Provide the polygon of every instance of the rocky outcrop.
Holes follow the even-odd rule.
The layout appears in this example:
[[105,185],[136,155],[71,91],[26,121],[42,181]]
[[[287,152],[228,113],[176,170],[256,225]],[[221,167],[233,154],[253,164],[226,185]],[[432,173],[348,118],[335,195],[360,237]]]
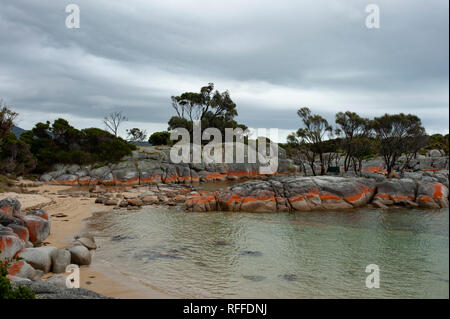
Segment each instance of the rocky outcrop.
[[414,180],[409,178],[397,179],[388,179],[381,181],[369,178],[350,178],[326,176],[309,177],[295,176],[276,176],[264,181],[250,181],[232,186],[226,189],[211,193],[205,192],[200,192],[189,197],[184,204],[185,211],[212,211],[216,210],[229,211],[260,212],[293,211],[327,210],[336,209],[348,209],[362,207],[372,203],[379,207],[387,207],[393,205],[398,205],[412,207],[437,208],[448,207],[448,187],[436,181]]
[[[40,180],[46,183],[68,185],[95,185],[99,184],[107,186],[121,185],[126,186],[156,184],[162,183],[167,184],[176,183],[183,184],[229,180],[244,178],[255,178],[265,176],[259,172],[260,163],[249,163],[246,152],[243,163],[219,163],[215,164],[205,163],[173,163],[170,159],[170,147],[147,147],[133,152],[131,156],[124,157],[121,162],[98,167],[97,165],[84,166],[74,165],[55,165],[54,170],[41,176]],[[278,166],[277,174],[284,174],[297,171],[298,169],[291,160],[287,159],[284,150],[279,147]]]
[[12,281],[38,281],[44,273],[52,272],[57,273],[62,273],[66,271],[66,267],[71,263],[79,265],[87,265],[91,263],[91,250],[97,248],[94,238],[86,234],[75,238],[69,249],[60,249],[50,246],[39,246],[46,239],[50,232],[50,219],[46,211],[42,209],[33,210],[25,214],[21,211],[21,203],[16,199],[10,198],[0,199],[0,262],[9,259],[19,259],[12,262],[8,268],[8,279]]
[[18,260],[11,264],[8,270],[8,275],[10,276],[14,276],[16,280],[19,280],[19,278],[22,278],[35,281],[35,280],[39,280],[43,272],[35,269],[25,261],[23,260]]
[[20,257],[33,267],[35,269],[41,270],[45,273],[50,272],[52,265],[52,261],[55,257],[58,251],[57,247],[45,246],[41,247],[33,248],[26,248],[20,253]]
[[13,229],[9,228],[10,227],[5,227],[0,224],[0,260],[11,258],[15,257],[19,252],[23,250],[25,246],[25,242],[21,239],[20,239],[18,235],[14,233]]
[[[26,214],[22,212],[20,203],[17,199],[11,198],[7,198],[0,200],[0,228],[4,236],[0,236],[2,239],[0,246],[1,251],[10,251],[9,256],[13,250],[19,248],[18,240],[23,242],[23,247],[41,243],[50,235],[50,220],[48,214],[42,209],[30,211]],[[20,249],[14,252],[17,253]]]

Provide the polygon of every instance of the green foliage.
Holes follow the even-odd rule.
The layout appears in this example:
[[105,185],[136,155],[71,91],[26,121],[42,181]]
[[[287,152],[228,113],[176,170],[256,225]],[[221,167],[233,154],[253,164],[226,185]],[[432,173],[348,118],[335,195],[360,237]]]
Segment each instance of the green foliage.
[[[202,130],[209,128],[217,128],[221,133],[223,138],[225,135],[225,129],[230,128],[234,129],[239,128],[246,130],[247,128],[245,125],[237,123],[234,119],[238,114],[236,105],[232,100],[228,91],[222,92],[214,91],[214,83],[209,83],[208,85],[201,88],[199,92],[186,92],[178,96],[172,96],[172,106],[178,115],[172,117],[168,122],[169,126],[168,130],[173,130],[177,128],[186,128],[192,137],[194,120],[201,121]],[[209,141],[203,141],[205,144]]]
[[53,165],[57,163],[86,165],[100,162],[116,162],[126,155],[130,155],[132,150],[136,149],[136,147],[106,131],[96,128],[91,128],[79,130],[73,127],[64,119],[56,119],[51,126],[50,122],[44,123],[37,123],[33,129],[22,134],[20,140],[24,143],[30,146],[31,152],[37,160],[37,166],[34,172],[41,173],[50,170]]
[[170,137],[170,133],[166,131],[161,131],[163,132],[156,132],[151,135],[149,139],[149,143],[156,146],[161,145],[170,145],[171,143]]
[[359,163],[359,169],[361,169],[361,162],[365,157],[369,156],[373,146],[370,139],[372,131],[370,125],[370,119],[360,117],[357,113],[348,111],[346,113],[338,112],[336,115],[336,123],[339,127],[335,130],[337,135],[342,135],[342,148],[345,153],[344,166],[344,170],[348,171],[352,162],[355,170],[356,170],[356,163]]
[[133,128],[129,130],[127,130],[127,136],[129,141],[134,142],[141,142],[145,141],[147,137],[147,133],[146,130],[142,130],[138,128]]
[[425,151],[424,153],[429,150],[436,149],[443,150],[447,156],[449,153],[449,134],[444,135],[438,134],[434,134],[430,136],[429,137],[428,145],[427,145],[424,150]]
[[[304,127],[300,128],[296,132],[289,135],[288,138],[289,143],[293,144],[301,152],[305,159],[309,164],[315,176],[314,163],[317,155],[318,156],[321,164],[321,175],[325,174],[325,160],[322,154],[327,151],[325,141],[326,137],[331,137],[333,131],[332,127],[325,118],[321,117],[320,115],[312,114],[309,108],[303,107],[297,111],[297,114],[300,118]],[[333,150],[328,147],[329,152]]]
[[[389,173],[396,164],[399,157],[405,154],[406,160],[403,169],[409,168],[410,159],[414,158],[419,153],[424,153],[430,149],[442,149],[447,155],[449,148],[449,138],[448,134],[444,136],[437,134],[427,136],[419,118],[410,114],[386,114],[371,120],[364,118],[353,112],[340,112],[336,114],[336,120],[337,128],[334,133],[339,137],[331,140],[332,128],[325,119],[318,115],[312,115],[308,108],[300,108],[297,113],[302,120],[304,127],[289,135],[286,146],[287,154],[303,165],[304,161],[312,167],[319,158],[323,168],[325,160],[322,154],[338,152],[345,155],[344,166],[346,172],[352,164],[355,171],[360,171],[362,160],[372,158],[378,155],[382,156],[386,164]],[[324,139],[328,133],[329,139]]]
[[396,164],[398,159],[403,153],[408,154],[416,154],[421,148],[426,146],[427,140],[424,138],[425,134],[425,129],[421,126],[421,121],[417,116],[410,114],[406,115],[401,113],[399,114],[388,114],[372,119],[371,126],[374,131],[379,144],[379,153],[383,158],[387,167],[388,174]]
[[3,100],[0,100],[0,139],[6,138],[9,134],[14,124],[14,120],[18,115],[19,114],[11,110],[5,105],[4,106]]
[[30,146],[22,141],[18,140],[16,136],[12,132],[5,138],[0,140],[0,174],[7,174],[22,175],[27,173],[33,170],[36,166],[36,160],[30,151]]
[[2,104],[2,100],[0,102],[1,109],[0,110],[0,174],[7,174],[22,175],[29,172],[35,168],[36,162],[31,153],[28,145],[18,140],[12,131],[14,121],[18,114]]
[[[9,280],[5,277],[8,273],[8,268],[11,263],[20,259],[17,258],[15,259],[7,259],[0,262],[0,299],[35,299],[35,294],[26,287],[20,286],[14,290]],[[1,254],[1,249],[0,252]]]

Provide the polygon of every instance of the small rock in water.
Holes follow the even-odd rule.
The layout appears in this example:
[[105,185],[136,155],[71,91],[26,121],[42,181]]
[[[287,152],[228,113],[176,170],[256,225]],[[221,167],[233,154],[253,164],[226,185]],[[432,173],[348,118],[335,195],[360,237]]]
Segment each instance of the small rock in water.
[[285,275],[281,275],[281,278],[288,281],[295,281],[297,280],[297,276],[294,274],[283,274]]
[[203,262],[195,262],[195,265],[203,267],[204,267],[208,266]]
[[110,239],[113,241],[120,241],[128,239],[133,239],[133,237],[127,236],[117,235],[115,236],[114,236]]
[[144,249],[135,253],[135,257],[139,258],[145,261],[155,260],[160,258],[165,259],[181,259],[183,258],[179,256],[174,253],[168,252],[170,253],[162,253],[157,251],[153,249]]
[[244,275],[243,278],[253,281],[257,282],[262,281],[265,279],[266,279],[266,277],[258,275]]
[[240,252],[240,255],[247,256],[259,257],[263,255],[262,252],[258,251],[244,251]]

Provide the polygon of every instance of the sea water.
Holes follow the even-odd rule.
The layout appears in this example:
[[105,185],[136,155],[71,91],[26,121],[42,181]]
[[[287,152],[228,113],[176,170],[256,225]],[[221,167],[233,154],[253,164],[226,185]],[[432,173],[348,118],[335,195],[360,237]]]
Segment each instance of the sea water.
[[[99,248],[95,253],[94,259],[110,263],[125,276],[130,276],[157,288],[170,296],[185,298],[449,298],[449,210],[400,209],[385,211],[374,209],[366,209],[346,211],[325,211],[286,213],[240,213],[224,212],[190,213],[175,208],[147,206],[138,211],[119,210],[98,213],[88,220],[87,226],[95,235]],[[368,289],[366,285],[366,267],[371,264],[378,265],[380,287]]]

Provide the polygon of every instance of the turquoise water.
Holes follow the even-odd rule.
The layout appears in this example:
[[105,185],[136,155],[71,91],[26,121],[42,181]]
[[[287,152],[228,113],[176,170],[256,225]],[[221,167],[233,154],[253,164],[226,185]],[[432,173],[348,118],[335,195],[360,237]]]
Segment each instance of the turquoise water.
[[[88,222],[88,227],[93,231],[99,247],[94,258],[112,263],[123,273],[156,287],[173,297],[192,298],[449,298],[449,210],[398,210],[385,212],[372,209],[347,212],[314,212],[262,214],[217,212],[211,213],[187,213],[180,210],[157,207],[146,207],[139,211],[124,210],[95,214]],[[365,270],[368,264],[377,264],[380,270],[380,288],[368,289],[365,284],[367,274]]]

